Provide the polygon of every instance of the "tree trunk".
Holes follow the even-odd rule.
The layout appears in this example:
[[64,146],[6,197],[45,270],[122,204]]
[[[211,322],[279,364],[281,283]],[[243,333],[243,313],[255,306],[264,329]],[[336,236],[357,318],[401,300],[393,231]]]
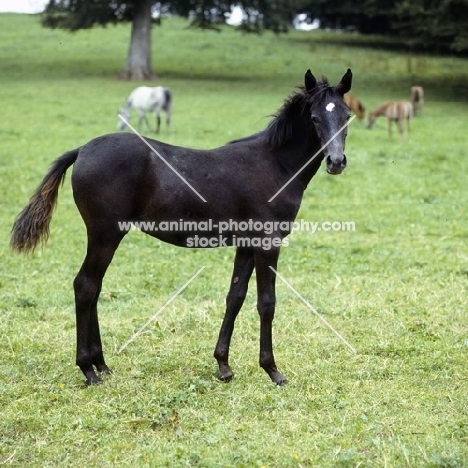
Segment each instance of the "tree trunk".
[[148,80],[156,77],[151,66],[151,9],[153,0],[140,0],[135,2],[135,14],[132,22],[131,39],[125,70],[120,75],[121,79],[134,80]]

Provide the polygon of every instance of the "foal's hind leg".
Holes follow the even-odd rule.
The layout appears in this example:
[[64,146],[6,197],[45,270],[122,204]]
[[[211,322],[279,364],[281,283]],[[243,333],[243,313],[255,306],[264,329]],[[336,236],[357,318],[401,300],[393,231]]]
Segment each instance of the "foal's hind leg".
[[219,366],[219,379],[227,382],[232,380],[233,374],[228,362],[230,343],[234,327],[235,320],[244,302],[247,293],[249,280],[251,276],[254,266],[253,250],[247,249],[237,248],[232,278],[229,292],[226,298],[226,310],[214,354]]
[[102,380],[95,374],[93,364],[99,372],[107,373],[111,372],[104,360],[97,313],[97,304],[104,275],[123,236],[119,235],[111,239],[94,239],[89,235],[87,254],[80,270],[74,281],[76,312],[77,346],[76,355],[76,363],[86,377],[86,384],[92,384],[98,383]]
[[155,118],[155,122],[156,126],[155,131],[156,134],[159,134],[160,130],[160,125],[161,121],[160,116],[160,109],[159,109],[154,112]]
[[169,135],[170,133],[170,129],[171,117],[170,112],[166,110],[166,130]]
[[155,131],[156,134],[159,134],[160,130],[160,126],[161,122],[160,114],[162,109],[162,105],[158,104],[154,109],[155,122],[156,126]]

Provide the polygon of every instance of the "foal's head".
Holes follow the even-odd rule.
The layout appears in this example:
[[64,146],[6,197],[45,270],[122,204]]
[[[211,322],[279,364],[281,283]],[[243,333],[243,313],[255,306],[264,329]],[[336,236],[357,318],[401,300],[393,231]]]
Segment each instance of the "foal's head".
[[348,107],[344,102],[343,97],[351,88],[352,74],[349,68],[337,86],[330,86],[326,79],[319,83],[309,69],[305,75],[305,86],[304,90],[305,98],[303,106],[304,111],[310,116],[310,121],[313,128],[312,131],[318,137],[326,163],[328,173],[333,175],[341,173],[346,166],[347,162],[344,152],[345,145],[345,141],[347,134],[347,123],[351,115]]
[[352,74],[349,69],[337,86],[330,86],[326,78],[319,83],[309,69],[305,75],[305,85],[300,92],[292,95],[278,112],[265,131],[265,138],[271,149],[277,149],[289,144],[297,144],[306,145],[309,152],[316,152],[320,149],[327,165],[327,171],[331,174],[340,174],[346,166],[346,157],[344,153],[345,140],[347,133],[347,123],[350,117],[350,110],[344,102],[343,97],[351,88]]

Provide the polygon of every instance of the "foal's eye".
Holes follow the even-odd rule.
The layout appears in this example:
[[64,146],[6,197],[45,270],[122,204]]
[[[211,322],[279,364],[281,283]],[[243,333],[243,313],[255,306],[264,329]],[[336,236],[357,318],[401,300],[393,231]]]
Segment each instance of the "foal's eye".
[[311,118],[312,122],[315,124],[319,123],[319,118],[316,116],[312,115]]

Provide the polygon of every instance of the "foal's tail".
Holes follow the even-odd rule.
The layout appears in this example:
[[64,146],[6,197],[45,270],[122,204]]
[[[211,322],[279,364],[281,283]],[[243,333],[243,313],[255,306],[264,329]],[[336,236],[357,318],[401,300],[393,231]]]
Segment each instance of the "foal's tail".
[[31,198],[29,203],[17,217],[13,226],[10,244],[11,249],[20,253],[26,253],[34,251],[40,241],[45,244],[49,235],[49,226],[55,206],[57,202],[59,186],[64,180],[67,169],[75,162],[78,156],[80,147],[64,154],[55,161],[39,186]]

